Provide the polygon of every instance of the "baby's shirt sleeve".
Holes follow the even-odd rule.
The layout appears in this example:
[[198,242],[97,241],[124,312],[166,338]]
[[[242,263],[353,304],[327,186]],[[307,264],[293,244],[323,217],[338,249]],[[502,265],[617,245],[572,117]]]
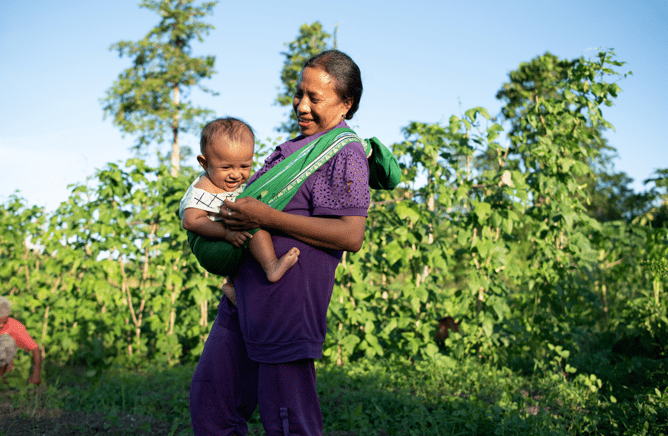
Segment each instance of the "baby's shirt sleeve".
[[235,201],[236,197],[242,192],[245,185],[241,186],[234,191],[223,193],[210,193],[194,186],[200,178],[198,178],[190,186],[182,198],[179,209],[179,216],[182,220],[185,210],[189,208],[194,208],[203,210],[209,212],[209,218],[214,221],[221,221],[220,210],[225,200]]
[[369,164],[364,150],[360,142],[352,142],[347,145],[334,156],[328,163],[324,171],[318,171],[312,186],[313,209],[313,215],[320,216],[368,216],[368,210],[370,203],[369,178]]

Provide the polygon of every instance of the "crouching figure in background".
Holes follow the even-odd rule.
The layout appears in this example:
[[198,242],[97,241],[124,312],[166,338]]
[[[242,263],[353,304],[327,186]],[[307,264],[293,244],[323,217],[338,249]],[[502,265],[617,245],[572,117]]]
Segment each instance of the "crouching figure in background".
[[437,343],[441,346],[443,346],[451,331],[454,332],[459,332],[459,325],[451,316],[447,316],[439,319],[439,326],[435,333],[434,337]]
[[28,333],[25,326],[20,322],[10,316],[12,307],[8,299],[4,297],[0,297],[0,374],[4,381],[4,376],[13,369],[13,361],[17,347],[32,353],[33,361],[33,369],[27,382],[37,385],[41,384],[41,373],[42,355],[39,346]]

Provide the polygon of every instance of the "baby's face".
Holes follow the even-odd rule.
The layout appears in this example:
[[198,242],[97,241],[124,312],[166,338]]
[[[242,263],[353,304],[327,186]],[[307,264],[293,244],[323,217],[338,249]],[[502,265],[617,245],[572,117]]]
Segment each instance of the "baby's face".
[[227,192],[231,192],[235,190],[249,179],[253,162],[254,152],[254,145],[252,141],[234,142],[215,139],[206,147],[204,159],[204,163],[200,162],[214,185]]

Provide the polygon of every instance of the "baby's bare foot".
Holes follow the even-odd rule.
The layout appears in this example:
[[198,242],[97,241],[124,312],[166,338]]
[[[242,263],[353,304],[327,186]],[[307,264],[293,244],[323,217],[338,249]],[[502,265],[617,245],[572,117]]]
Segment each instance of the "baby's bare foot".
[[222,286],[222,290],[223,292],[232,303],[236,306],[237,304],[236,297],[236,293],[235,289],[233,285],[229,283],[227,283]]
[[267,279],[271,282],[279,281],[290,268],[296,264],[300,252],[298,248],[294,247],[280,258],[266,265],[264,269],[267,275]]

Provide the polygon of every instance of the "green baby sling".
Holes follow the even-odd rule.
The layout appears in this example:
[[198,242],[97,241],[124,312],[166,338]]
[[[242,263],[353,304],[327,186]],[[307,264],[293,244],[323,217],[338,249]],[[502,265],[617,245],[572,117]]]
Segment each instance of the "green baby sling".
[[[400,182],[401,176],[397,160],[387,148],[374,137],[365,141],[361,140],[352,129],[337,128],[316,139],[295,152],[273,167],[244,190],[237,198],[253,197],[278,210],[282,210],[294,196],[304,181],[346,145],[351,142],[359,142],[364,146],[366,154],[373,151],[369,159],[370,175],[370,186],[375,189],[392,189]],[[212,274],[223,276],[235,275],[248,250],[246,246],[236,247],[221,239],[204,237],[187,231],[188,241],[193,253],[202,267]]]

